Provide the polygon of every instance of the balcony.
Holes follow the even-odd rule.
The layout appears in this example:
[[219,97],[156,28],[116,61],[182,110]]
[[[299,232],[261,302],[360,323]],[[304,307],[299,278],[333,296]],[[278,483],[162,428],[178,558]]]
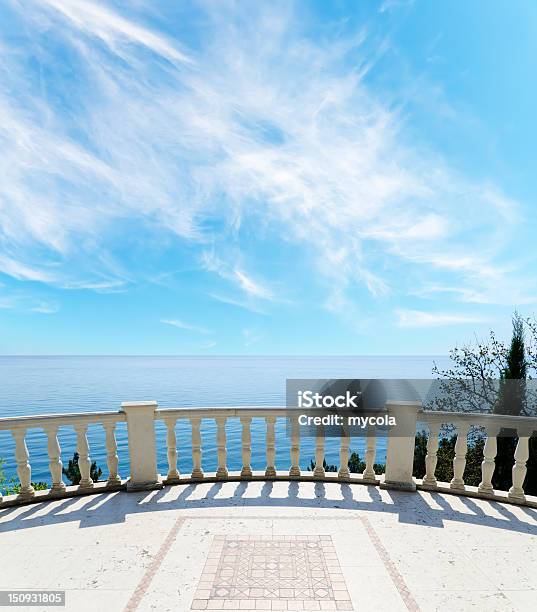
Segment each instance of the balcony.
[[[67,609],[154,610],[429,610],[446,609],[533,610],[537,595],[537,499],[523,493],[529,438],[537,428],[537,419],[423,411],[415,402],[388,402],[389,412],[429,429],[425,475],[422,481],[412,478],[414,438],[388,438],[385,475],[374,472],[377,441],[371,431],[366,439],[365,470],[359,475],[348,471],[350,437],[341,437],[339,471],[324,472],[325,440],[323,429],[318,428],[313,471],[301,471],[301,438],[297,420],[292,419],[289,458],[285,471],[275,464],[277,445],[276,424],[289,417],[285,408],[233,408],[159,409],[155,402],[124,403],[120,412],[56,415],[0,419],[0,428],[13,434],[20,494],[4,497],[0,505],[0,546],[10,555],[1,575],[0,589],[65,589]],[[517,429],[518,443],[513,460],[513,482],[509,492],[492,489],[497,434],[502,427]],[[25,432],[37,428],[46,433],[51,485],[48,491],[33,491]],[[464,483],[467,434],[473,424],[487,429],[480,486],[472,488]],[[71,426],[76,433],[81,481],[75,488],[62,482],[61,452],[57,433],[59,427]],[[451,483],[436,482],[435,474],[440,425],[452,423],[458,433]],[[97,423],[104,429],[108,472],[105,482],[91,481],[87,427]],[[203,473],[201,424],[206,418],[216,422],[217,471]],[[226,421],[240,418],[242,470],[228,472]],[[191,432],[192,471],[185,475],[178,472],[176,422],[187,421]],[[254,418],[264,420],[266,465],[262,472],[251,470],[251,425]],[[129,478],[121,478],[115,435],[116,424],[127,422],[130,469]],[[155,422],[166,424],[167,474],[157,472]]]

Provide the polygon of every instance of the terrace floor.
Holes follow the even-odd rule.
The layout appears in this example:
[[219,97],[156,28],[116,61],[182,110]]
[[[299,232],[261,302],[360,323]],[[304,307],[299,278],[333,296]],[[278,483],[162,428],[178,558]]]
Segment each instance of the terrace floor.
[[228,610],[354,610],[358,611],[435,610],[536,610],[537,601],[537,510],[497,502],[426,492],[409,493],[380,490],[374,486],[279,481],[275,482],[237,482],[178,485],[147,493],[105,493],[9,508],[0,511],[1,590],[32,589],[66,589],[66,610],[149,611]]

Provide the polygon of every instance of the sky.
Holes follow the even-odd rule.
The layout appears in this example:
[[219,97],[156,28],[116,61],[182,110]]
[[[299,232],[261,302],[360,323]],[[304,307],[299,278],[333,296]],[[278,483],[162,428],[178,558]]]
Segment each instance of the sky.
[[245,355],[442,354],[493,329],[507,338],[514,309],[531,317],[537,308],[536,198],[537,4],[531,0],[487,2],[369,1],[234,2],[42,0],[7,0],[0,5],[0,354],[145,354]]

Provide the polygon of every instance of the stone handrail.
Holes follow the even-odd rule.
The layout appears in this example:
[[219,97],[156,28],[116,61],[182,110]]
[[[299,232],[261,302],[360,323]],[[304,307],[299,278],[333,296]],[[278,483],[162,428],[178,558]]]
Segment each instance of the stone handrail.
[[[527,471],[526,464],[529,457],[529,439],[537,429],[537,418],[488,414],[459,413],[436,411],[421,411],[418,416],[418,420],[427,424],[429,431],[426,460],[426,473],[419,488],[434,490],[445,490],[448,486],[451,491],[459,493],[476,493],[481,496],[505,499],[505,495],[495,491],[492,484],[497,450],[497,437],[502,429],[516,431],[518,440],[514,455],[514,461],[512,471],[512,485],[507,494],[507,500],[516,503],[523,503],[527,501],[523,486]],[[466,463],[467,437],[471,427],[479,427],[485,430],[486,436],[481,467],[481,481],[476,491],[468,490],[464,480],[464,472]],[[454,475],[450,483],[439,484],[435,475],[441,425],[453,425],[456,429],[455,456],[453,460],[453,469]]]
[[[299,466],[300,456],[300,432],[297,419],[290,417],[292,411],[285,407],[244,407],[232,408],[184,408],[156,410],[153,417],[166,423],[167,433],[168,472],[164,483],[169,484],[184,481],[198,481],[210,478],[221,480],[230,478],[226,461],[227,454],[225,425],[228,418],[240,418],[242,430],[241,434],[242,450],[242,466],[239,477],[243,479],[312,479],[321,480],[327,478],[324,467],[324,431],[321,427],[317,428],[314,471],[308,474],[302,473]],[[343,481],[360,481],[375,484],[379,482],[373,468],[376,451],[376,439],[373,431],[369,431],[366,437],[365,470],[361,475],[351,476],[348,466],[350,440],[348,435],[341,436],[340,455],[340,468],[337,474],[337,479]],[[217,427],[217,447],[218,467],[214,477],[204,475],[201,466],[202,451],[200,433],[200,423],[203,418],[214,419]],[[177,469],[177,453],[175,433],[175,424],[178,419],[185,419],[191,422],[193,470],[191,476],[181,478]],[[251,454],[251,437],[250,426],[253,418],[264,418],[266,425],[266,468],[261,475],[254,475],[250,464]],[[278,418],[291,419],[290,468],[284,472],[277,472],[275,465],[275,423]],[[140,479],[147,486],[149,473]]]
[[[67,490],[62,478],[61,450],[57,435],[59,426],[73,426],[77,436],[77,451],[79,455],[78,465],[80,470],[81,478],[78,488],[79,493],[92,491],[94,484],[90,476],[91,462],[87,437],[88,425],[98,423],[103,426],[105,433],[108,473],[107,487],[116,488],[122,484],[118,472],[118,460],[115,433],[116,422],[126,421],[125,413],[117,412],[100,412],[96,413],[74,413],[0,418],[0,431],[10,430],[15,442],[15,456],[21,492],[16,496],[16,501],[21,502],[31,501],[37,496],[31,481],[31,468],[26,441],[27,429],[42,429],[47,437],[47,448],[52,485],[48,493],[49,497],[62,496]],[[42,495],[36,497],[42,499]],[[2,498],[0,493],[0,503]]]
[[[312,472],[302,472],[300,468],[300,430],[297,418],[286,407],[216,407],[159,409],[156,401],[123,403],[119,412],[78,413],[6,418],[0,419],[0,430],[9,430],[15,441],[15,455],[21,493],[0,498],[0,507],[71,495],[80,495],[109,489],[148,490],[182,482],[264,479],[272,479],[354,482],[407,490],[424,489],[490,498],[537,507],[537,499],[527,497],[523,491],[529,438],[537,428],[537,419],[479,414],[423,411],[419,402],[388,401],[386,405],[389,414],[396,416],[398,424],[405,423],[414,431],[420,422],[429,428],[425,475],[422,481],[413,479],[414,437],[388,436],[385,475],[375,475],[376,438],[374,430],[368,430],[365,445],[365,469],[362,474],[350,474],[348,466],[350,439],[346,429],[340,439],[339,470],[335,473],[324,473],[325,436],[323,427],[317,427],[314,468]],[[513,461],[513,485],[508,493],[494,491],[491,483],[495,464],[496,438],[501,428],[517,430],[519,438]],[[27,429],[42,428],[46,433],[52,487],[46,492],[34,492],[31,482],[31,467],[25,439]],[[468,432],[471,426],[484,427],[487,432],[482,469],[482,481],[478,488],[467,487],[464,482],[464,474]],[[77,487],[67,487],[62,479],[61,451],[57,435],[59,426],[72,426],[76,432],[81,480]],[[86,432],[89,424],[101,424],[105,431],[108,478],[106,482],[94,483],[90,476],[91,463]],[[451,424],[457,431],[452,483],[438,483],[435,476],[440,429],[443,424]],[[218,466],[215,474],[204,474],[202,467],[203,446],[200,432],[202,419],[212,419],[216,424],[217,453]],[[241,424],[242,466],[240,472],[229,473],[227,462],[226,420],[239,417]],[[251,465],[251,423],[253,418],[264,419],[266,428],[266,466],[263,472],[253,472]],[[178,420],[190,422],[192,446],[192,473],[180,475],[177,465],[178,454],[175,427]],[[288,469],[279,472],[275,465],[276,445],[275,426],[278,419],[290,419],[291,440]],[[116,423],[127,421],[130,474],[128,480],[122,482],[118,473],[118,459],[115,432]],[[155,421],[163,422],[166,428],[167,473],[163,478],[157,471]]]

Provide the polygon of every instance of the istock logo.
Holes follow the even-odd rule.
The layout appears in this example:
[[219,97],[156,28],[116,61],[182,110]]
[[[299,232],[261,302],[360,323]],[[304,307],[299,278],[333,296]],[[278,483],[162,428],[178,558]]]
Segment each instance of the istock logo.
[[359,395],[346,391],[345,395],[323,395],[317,392],[309,391],[298,391],[298,408],[305,408],[358,408]]

